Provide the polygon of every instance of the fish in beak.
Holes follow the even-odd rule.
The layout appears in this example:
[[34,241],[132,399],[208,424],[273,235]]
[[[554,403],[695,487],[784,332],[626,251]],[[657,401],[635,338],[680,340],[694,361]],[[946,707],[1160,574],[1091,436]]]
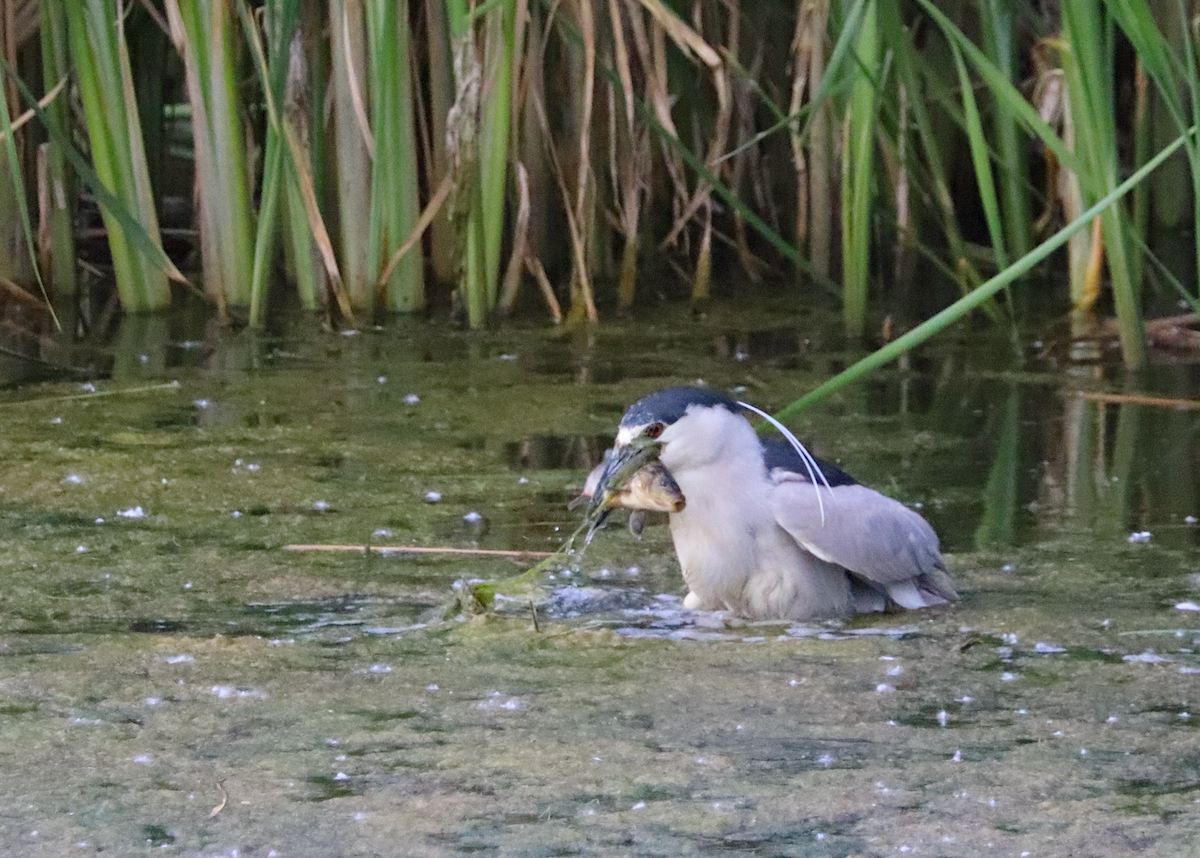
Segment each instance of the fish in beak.
[[601,527],[613,509],[622,508],[634,511],[636,517],[631,519],[631,529],[640,534],[642,516],[636,514],[646,512],[678,512],[684,509],[686,500],[674,478],[657,457],[658,445],[630,445],[606,451],[604,461],[589,474],[582,495],[571,504],[577,507],[586,497],[588,504],[585,521],[588,525],[588,542],[597,529]]

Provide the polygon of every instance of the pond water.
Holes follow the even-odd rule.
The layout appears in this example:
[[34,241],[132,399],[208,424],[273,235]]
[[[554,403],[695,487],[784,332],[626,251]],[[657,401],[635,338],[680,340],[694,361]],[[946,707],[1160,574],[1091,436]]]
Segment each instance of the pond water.
[[[856,358],[831,336],[836,320],[777,304],[697,316],[663,308],[655,324],[566,332],[529,327],[473,335],[415,321],[347,337],[301,323],[281,334],[127,335],[130,352],[94,383],[31,383],[0,395],[0,840],[5,855],[501,856],[1194,855],[1200,832],[1200,486],[1196,411],[1095,402],[1121,375],[1028,336],[1015,355],[1007,332],[941,342],[791,422],[817,453],[924,513],[939,531],[963,602],[947,610],[877,616],[812,627],[745,623],[680,610],[681,585],[664,522],[653,518],[639,541],[618,524],[484,615],[444,617],[457,588],[508,578],[532,566],[530,558],[285,551],[287,544],[404,545],[543,551],[559,549],[580,521],[566,506],[609,441],[625,405],[652,389],[702,379],[768,409],[778,409]],[[1131,390],[1196,399],[1197,363],[1164,359]]]

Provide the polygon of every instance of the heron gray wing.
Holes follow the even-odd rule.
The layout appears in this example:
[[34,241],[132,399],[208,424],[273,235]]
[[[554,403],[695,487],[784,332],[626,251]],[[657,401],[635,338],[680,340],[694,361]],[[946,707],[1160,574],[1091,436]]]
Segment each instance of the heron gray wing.
[[820,487],[778,468],[771,473],[773,482],[772,509],[776,522],[804,548],[825,561],[837,564],[870,584],[882,588],[893,601],[906,608],[920,608],[957,600],[957,595],[942,562],[937,534],[923,517],[894,500],[860,484]]

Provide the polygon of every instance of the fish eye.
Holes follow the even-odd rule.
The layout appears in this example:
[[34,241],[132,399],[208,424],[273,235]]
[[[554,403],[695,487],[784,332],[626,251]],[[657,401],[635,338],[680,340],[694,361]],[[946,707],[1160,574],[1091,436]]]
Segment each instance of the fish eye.
[[661,435],[665,428],[664,424],[660,422],[655,422],[646,427],[643,433],[645,437],[652,439],[656,439]]

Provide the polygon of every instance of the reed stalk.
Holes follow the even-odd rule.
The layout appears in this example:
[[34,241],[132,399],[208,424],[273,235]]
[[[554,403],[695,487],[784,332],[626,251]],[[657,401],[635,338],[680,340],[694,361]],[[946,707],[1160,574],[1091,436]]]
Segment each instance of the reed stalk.
[[[0,171],[0,277],[13,284],[27,283],[31,278],[29,254],[23,244],[27,224],[22,222],[19,204],[25,197],[25,182],[21,167],[21,154],[15,151],[17,145],[13,120],[19,109],[15,81],[18,64],[18,35],[16,29],[17,4],[9,0],[0,1],[0,51],[7,71],[0,96],[5,101],[3,123],[0,130],[4,135],[4,167]],[[14,150],[15,155],[10,161],[9,148]]]
[[[288,154],[287,142],[280,129],[268,122],[265,135],[263,171],[254,254],[249,319],[251,326],[261,326],[265,320],[267,296],[281,236],[290,279],[295,283],[302,307],[315,310],[323,294],[320,268],[305,214],[295,168]],[[291,124],[300,140],[308,141],[306,104],[308,90],[306,52],[302,49],[301,8],[300,0],[269,0],[264,9],[264,26],[267,36],[267,68],[263,97],[283,107],[281,119]]]
[[246,137],[243,122],[244,109],[238,92],[237,29],[231,0],[166,0],[165,6],[173,42],[184,60],[186,87],[192,114],[199,230],[205,293],[221,308],[228,306],[247,308],[251,300],[255,252],[252,237],[255,232]]
[[[385,284],[377,281],[396,251],[412,233],[420,215],[418,155],[416,143],[408,4],[385,0],[367,0],[366,11],[371,127],[374,143],[371,178],[368,264],[370,268],[372,288],[379,291],[371,297],[374,306],[398,312],[418,312],[425,307],[422,254],[407,253],[393,269]],[[493,285],[491,301],[495,298]]]
[[648,189],[651,163],[648,128],[639,120],[636,111],[632,59],[626,35],[626,28],[618,0],[609,0],[609,12],[613,42],[613,60],[620,84],[608,81],[609,170],[623,245],[617,288],[617,305],[622,310],[632,306],[635,297],[640,239],[639,234],[640,215]]
[[[141,312],[165,308],[171,300],[165,270],[153,260],[163,259],[156,209],[148,173],[121,16],[113,14],[113,5],[105,0],[78,0],[64,4],[71,58],[75,68],[96,177],[109,194],[101,197],[101,209],[108,235],[117,287],[125,311]],[[141,229],[140,236],[126,226],[129,220],[135,221]],[[146,241],[155,246],[149,253],[142,251]],[[124,218],[113,207],[122,207]]]
[[[789,115],[797,118],[789,127],[794,165],[797,172],[797,209],[795,230],[798,251],[808,253],[813,270],[822,278],[829,278],[831,271],[833,232],[834,143],[831,127],[831,107],[827,100],[815,101],[816,94],[822,92],[825,86],[826,60],[825,44],[830,7],[829,0],[803,0],[799,7],[795,34],[793,39],[794,67]],[[806,93],[813,107],[808,122],[802,126],[799,119]]]
[[[1195,15],[1194,3],[1167,2],[1150,3],[1134,1],[1126,4],[1105,3],[1106,9],[1116,20],[1138,50],[1138,58],[1155,83],[1157,107],[1149,116],[1150,147],[1179,133],[1179,110],[1186,116],[1195,106],[1196,91],[1187,92],[1189,80],[1194,84],[1197,72],[1195,55],[1187,56],[1191,47],[1191,16]],[[1195,201],[1178,190],[1189,182],[1187,157],[1181,152],[1150,184],[1150,195],[1153,201],[1151,216],[1157,229],[1174,230],[1190,224]]]
[[[1063,4],[1063,63],[1078,151],[1084,166],[1077,174],[1086,204],[1090,204],[1117,186],[1120,168],[1117,147],[1112,85],[1114,81],[1112,32],[1099,6],[1089,0],[1067,0]],[[1101,226],[1124,361],[1129,368],[1139,368],[1145,364],[1145,344],[1140,305],[1140,297],[1130,264],[1130,243],[1128,218],[1122,205],[1108,207],[1101,216]]]
[[[1136,51],[1134,138],[1134,164],[1142,164],[1157,140],[1175,134],[1188,127],[1191,117],[1200,116],[1200,68],[1195,37],[1185,4],[1150,4],[1143,0],[1128,0],[1124,2],[1107,2],[1106,7]],[[1142,241],[1150,240],[1149,227],[1152,216],[1157,227],[1169,228],[1182,222],[1200,203],[1200,143],[1190,138],[1183,152],[1134,197],[1133,232]],[[1196,270],[1200,271],[1200,230],[1192,229],[1196,261]],[[1186,169],[1192,190],[1190,197],[1179,193]],[[1135,274],[1140,285],[1141,255],[1136,260]]]
[[[567,152],[573,169],[568,170],[561,159],[557,165],[571,236],[573,266],[570,283],[570,305],[567,312],[567,322],[596,321],[598,317],[594,299],[593,279],[595,242],[590,240],[597,225],[596,191],[591,162],[591,137],[595,90],[596,59],[597,55],[595,20],[590,0],[578,0],[568,10],[574,13],[573,23],[580,37],[579,42],[568,43],[568,60],[574,85],[571,89],[576,101],[568,115],[577,132],[573,136],[576,144],[575,153]],[[548,125],[545,132],[550,136]]]
[[[1152,98],[1149,83],[1142,58],[1135,61],[1134,108],[1132,121],[1133,163],[1138,164],[1144,163],[1149,156],[1152,144],[1151,105]],[[1151,219],[1150,200],[1150,182],[1135,188],[1131,201],[1131,233],[1143,246],[1147,246]],[[1135,255],[1133,262],[1133,275],[1140,290],[1145,281],[1147,251]],[[1200,239],[1196,247],[1200,255]]]
[[865,333],[867,299],[870,287],[871,214],[873,202],[877,97],[883,71],[875,0],[867,1],[856,36],[854,54],[859,70],[854,77],[844,119],[841,199],[843,288],[843,319],[847,334],[857,338]]
[[337,257],[350,302],[355,307],[369,306],[374,299],[374,275],[368,238],[371,234],[371,175],[373,167],[373,139],[367,115],[367,83],[368,77],[367,40],[364,0],[331,0],[329,5],[331,68],[331,83],[333,90],[333,121],[336,156],[334,166],[338,236]]
[[[958,209],[950,185],[949,161],[943,154],[945,133],[936,121],[927,94],[941,89],[937,74],[915,49],[909,28],[905,27],[895,4],[883,3],[878,8],[883,39],[893,57],[897,82],[905,94],[902,104],[910,113],[912,130],[910,146],[909,121],[899,121],[897,135],[906,138],[901,145],[911,152],[904,160],[904,168],[914,173],[920,166],[921,185],[941,227],[947,248],[949,275],[958,282],[965,295],[982,282],[961,232]],[[990,316],[997,317],[991,301],[981,306]],[[912,234],[899,237],[911,245]],[[945,25],[960,33],[947,21]],[[965,48],[955,45],[966,54]]]
[[[427,165],[427,187],[435,187],[451,170],[446,137],[448,115],[453,104],[455,91],[446,4],[445,0],[425,0],[425,71],[428,77],[428,123],[429,133]],[[444,284],[452,284],[457,274],[456,241],[451,221],[448,217],[440,217],[430,226],[430,266],[435,280]]]
[[[1029,168],[1026,137],[1017,118],[999,102],[993,102],[986,123],[987,129],[986,138],[995,150],[995,159],[1000,178],[998,183],[999,205],[1007,253],[1020,257],[1029,251],[1033,235],[1030,197]],[[1018,42],[1018,29],[1020,22],[1015,5],[1005,0],[982,0],[979,10],[987,56],[994,57],[998,70],[1014,85],[1019,85],[1022,73]],[[999,263],[1001,267],[1007,264],[1006,260]]]
[[[299,151],[308,155],[300,165],[311,174],[313,186],[325,190],[325,134],[313,133],[314,128],[325,128],[324,100],[313,95],[327,91],[328,69],[321,50],[324,19],[318,6],[298,0],[284,0],[297,5],[298,26],[289,45],[284,100],[283,116],[300,144]],[[321,264],[319,241],[308,224],[301,174],[294,159],[285,157],[286,174],[283,218],[279,227],[283,233],[286,268],[294,282],[301,306],[314,311],[327,303],[329,279],[325,269]]]
[[[15,250],[13,256],[2,261],[9,270],[0,270],[0,274],[11,283],[25,279],[17,270],[31,268],[49,308],[50,304],[39,270],[31,216],[29,209],[16,139],[16,128],[11,116],[7,86],[6,92],[0,95],[0,130],[3,134],[2,146],[4,151],[5,169],[0,171],[4,185],[4,191],[12,194],[12,208],[1,216],[6,222],[1,226],[5,231],[3,238],[15,247],[20,243],[25,251],[23,261]],[[11,67],[6,59],[5,66]]]
[[1005,233],[995,178],[992,169],[990,147],[974,91],[974,87],[960,50],[952,42],[951,46],[960,87],[967,137],[981,203],[997,266],[1003,269],[1008,263]]
[[[277,130],[268,124],[265,137],[263,171],[254,248],[249,315],[249,324],[254,327],[262,326],[274,258],[277,248],[278,227],[277,222],[285,176],[285,162],[286,144]],[[295,29],[295,5],[276,2],[265,5],[263,18],[267,47],[267,77],[264,82],[264,96],[278,103],[283,99],[286,71],[281,65],[281,58],[288,56],[284,45],[288,43]],[[238,0],[242,3],[243,19],[247,10],[244,0]]]
[[[42,237],[42,266],[56,302],[74,298],[77,287],[77,275],[73,213],[75,198],[74,178],[68,168],[66,155],[61,144],[52,137],[46,144],[46,216],[42,221],[39,233]],[[43,0],[39,5],[43,79],[47,89],[68,78],[71,70],[68,50],[64,0]],[[68,98],[57,98],[45,108],[47,119],[61,129],[69,127],[70,112]]]
[[480,201],[482,208],[483,232],[483,259],[488,311],[496,306],[501,264],[501,242],[504,232],[510,137],[512,123],[514,64],[519,55],[516,49],[516,29],[517,5],[515,0],[500,0],[486,14],[482,25],[484,45],[482,107],[479,136]]
[[[318,170],[312,153],[320,136],[308,136],[306,114],[301,104],[289,104],[289,115],[284,117],[273,96],[267,53],[247,4],[243,1],[239,6],[239,14],[264,93],[263,105],[270,130],[282,138],[287,149],[289,220],[293,225],[288,234],[295,235],[301,209],[311,238],[310,250],[320,258],[328,288],[328,297],[331,303],[335,302],[343,321],[353,323],[354,311],[344,283],[334,247],[323,217],[318,192]],[[301,10],[312,11],[307,5],[302,5]],[[289,63],[289,82],[292,77]]]
[[455,82],[455,98],[447,123],[447,146],[456,188],[450,214],[457,228],[461,259],[458,282],[458,298],[466,307],[469,325],[474,329],[486,325],[490,308],[488,304],[488,287],[485,258],[485,229],[479,163],[479,118],[483,71],[475,46],[472,7],[469,0],[447,0],[446,8]]

